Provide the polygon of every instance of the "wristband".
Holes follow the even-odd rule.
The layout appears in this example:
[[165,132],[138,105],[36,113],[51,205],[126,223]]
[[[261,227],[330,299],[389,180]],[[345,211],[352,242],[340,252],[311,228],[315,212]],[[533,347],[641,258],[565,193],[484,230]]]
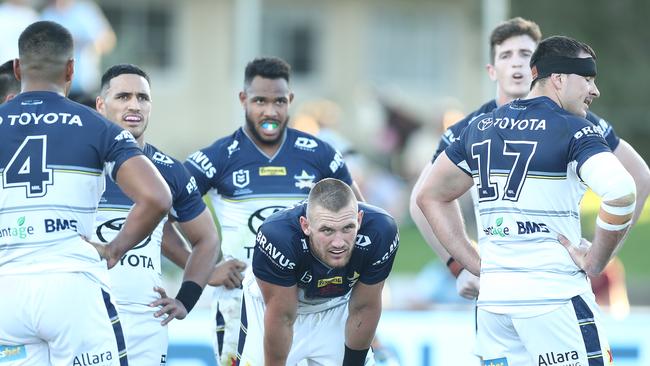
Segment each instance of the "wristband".
[[184,281],[182,284],[176,297],[177,300],[181,302],[189,313],[195,305],[200,297],[203,290],[198,284],[192,281]]
[[369,349],[359,350],[354,350],[350,349],[346,344],[345,346],[345,350],[343,362],[342,366],[364,366],[366,356]]
[[452,275],[457,279],[459,275],[464,268],[463,266],[452,257],[450,257],[446,264],[450,271]]
[[625,229],[630,225],[632,220],[629,220],[625,223],[619,225],[607,223],[598,216],[596,219],[596,222],[597,226],[605,230],[610,231],[620,231]]

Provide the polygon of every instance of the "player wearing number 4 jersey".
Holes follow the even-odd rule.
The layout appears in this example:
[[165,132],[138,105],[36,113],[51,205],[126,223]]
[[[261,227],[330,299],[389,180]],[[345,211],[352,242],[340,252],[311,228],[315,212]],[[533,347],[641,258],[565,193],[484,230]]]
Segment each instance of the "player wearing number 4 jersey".
[[[143,156],[133,136],[91,110],[66,98],[74,68],[72,37],[66,29],[54,22],[37,22],[26,28],[19,38],[19,59],[15,64],[16,75],[21,81],[22,93],[0,107],[0,292],[4,294],[0,303],[0,363],[8,365],[128,365],[120,322],[106,282],[107,266],[112,267],[126,251],[146,237],[169,209],[171,202],[169,189],[151,162]],[[135,204],[121,230],[106,246],[94,246],[84,240],[92,235],[94,217],[105,180],[103,172],[116,183]]]
[[[480,274],[481,290],[478,299],[476,351],[485,364],[522,365],[543,365],[551,359],[588,365],[610,364],[611,356],[587,275],[600,273],[617,248],[629,227],[635,207],[635,187],[633,179],[611,152],[603,138],[601,128],[584,119],[588,107],[599,94],[594,82],[596,71],[594,52],[589,46],[566,37],[551,37],[541,42],[531,58],[533,86],[526,99],[514,101],[475,119],[435,162],[418,197],[418,202],[435,234],[452,256],[474,275]],[[480,224],[485,235],[479,242],[480,257],[467,238],[454,200],[474,184],[477,188]],[[581,237],[578,205],[586,188],[583,182],[603,198],[593,244],[588,246]]]

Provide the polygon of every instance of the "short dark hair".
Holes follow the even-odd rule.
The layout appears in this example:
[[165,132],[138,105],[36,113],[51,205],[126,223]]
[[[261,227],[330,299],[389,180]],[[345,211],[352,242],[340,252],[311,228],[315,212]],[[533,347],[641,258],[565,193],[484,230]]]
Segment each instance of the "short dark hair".
[[314,185],[309,194],[308,201],[308,211],[310,211],[310,207],[320,206],[331,212],[337,212],[348,205],[352,201],[356,199],[352,190],[349,185],[342,181],[334,178],[325,178]]
[[71,33],[64,27],[56,22],[48,21],[38,21],[28,26],[21,34],[18,41],[19,57],[22,63],[24,59],[45,62],[61,61],[65,62],[73,57],[73,39]]
[[[578,57],[582,51],[590,55],[595,61],[596,55],[593,49],[587,44],[565,36],[552,36],[541,41],[538,45],[530,60],[530,64],[531,68],[540,60],[545,58],[561,56],[562,57]],[[535,79],[531,85],[531,89],[537,81],[541,81],[547,78],[541,78],[539,79]]]
[[105,92],[109,85],[111,80],[114,78],[124,74],[133,74],[141,76],[146,79],[149,84],[151,84],[148,74],[137,65],[129,64],[123,63],[125,64],[117,64],[110,67],[106,70],[102,76],[101,81],[101,88],[102,92]]
[[261,58],[256,58],[247,64],[245,71],[245,85],[248,86],[257,75],[267,79],[284,79],[288,84],[290,80],[291,67],[287,62],[280,58],[276,57],[259,57]]
[[542,37],[541,31],[539,27],[535,22],[518,17],[516,17],[505,21],[496,26],[491,33],[490,38],[490,62],[494,63],[496,54],[495,53],[495,46],[499,45],[505,41],[515,36],[528,35],[535,43],[539,43]]
[[16,79],[13,68],[13,60],[10,60],[0,65],[0,104],[4,102],[8,94],[17,94],[20,92],[21,88],[20,82]]

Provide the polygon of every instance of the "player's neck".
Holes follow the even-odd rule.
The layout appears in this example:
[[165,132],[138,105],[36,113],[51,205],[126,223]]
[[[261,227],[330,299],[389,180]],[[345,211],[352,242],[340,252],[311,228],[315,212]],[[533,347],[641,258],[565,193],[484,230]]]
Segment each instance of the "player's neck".
[[269,143],[262,141],[258,138],[249,130],[247,126],[244,126],[243,130],[246,135],[255,145],[259,150],[269,157],[273,157],[277,152],[283,144],[286,137],[286,130],[282,133],[282,137],[277,141],[273,143]]
[[42,81],[23,81],[21,88],[21,92],[46,91],[53,92],[65,96],[65,87],[57,83]]

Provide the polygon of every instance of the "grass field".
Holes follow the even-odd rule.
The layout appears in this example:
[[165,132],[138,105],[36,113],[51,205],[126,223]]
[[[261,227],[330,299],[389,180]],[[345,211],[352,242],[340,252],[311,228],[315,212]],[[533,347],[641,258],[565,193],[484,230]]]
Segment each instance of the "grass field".
[[[632,229],[619,255],[625,267],[627,275],[632,276],[650,277],[650,222],[650,205],[646,205],[643,214],[637,223]],[[435,253],[427,245],[414,225],[405,225],[400,228],[400,246],[394,266],[394,271],[404,274],[419,272],[422,267],[430,261],[437,260]],[[592,236],[596,211],[599,206],[599,200],[592,194],[588,193],[583,201],[582,209],[583,227],[583,236],[588,238]]]

